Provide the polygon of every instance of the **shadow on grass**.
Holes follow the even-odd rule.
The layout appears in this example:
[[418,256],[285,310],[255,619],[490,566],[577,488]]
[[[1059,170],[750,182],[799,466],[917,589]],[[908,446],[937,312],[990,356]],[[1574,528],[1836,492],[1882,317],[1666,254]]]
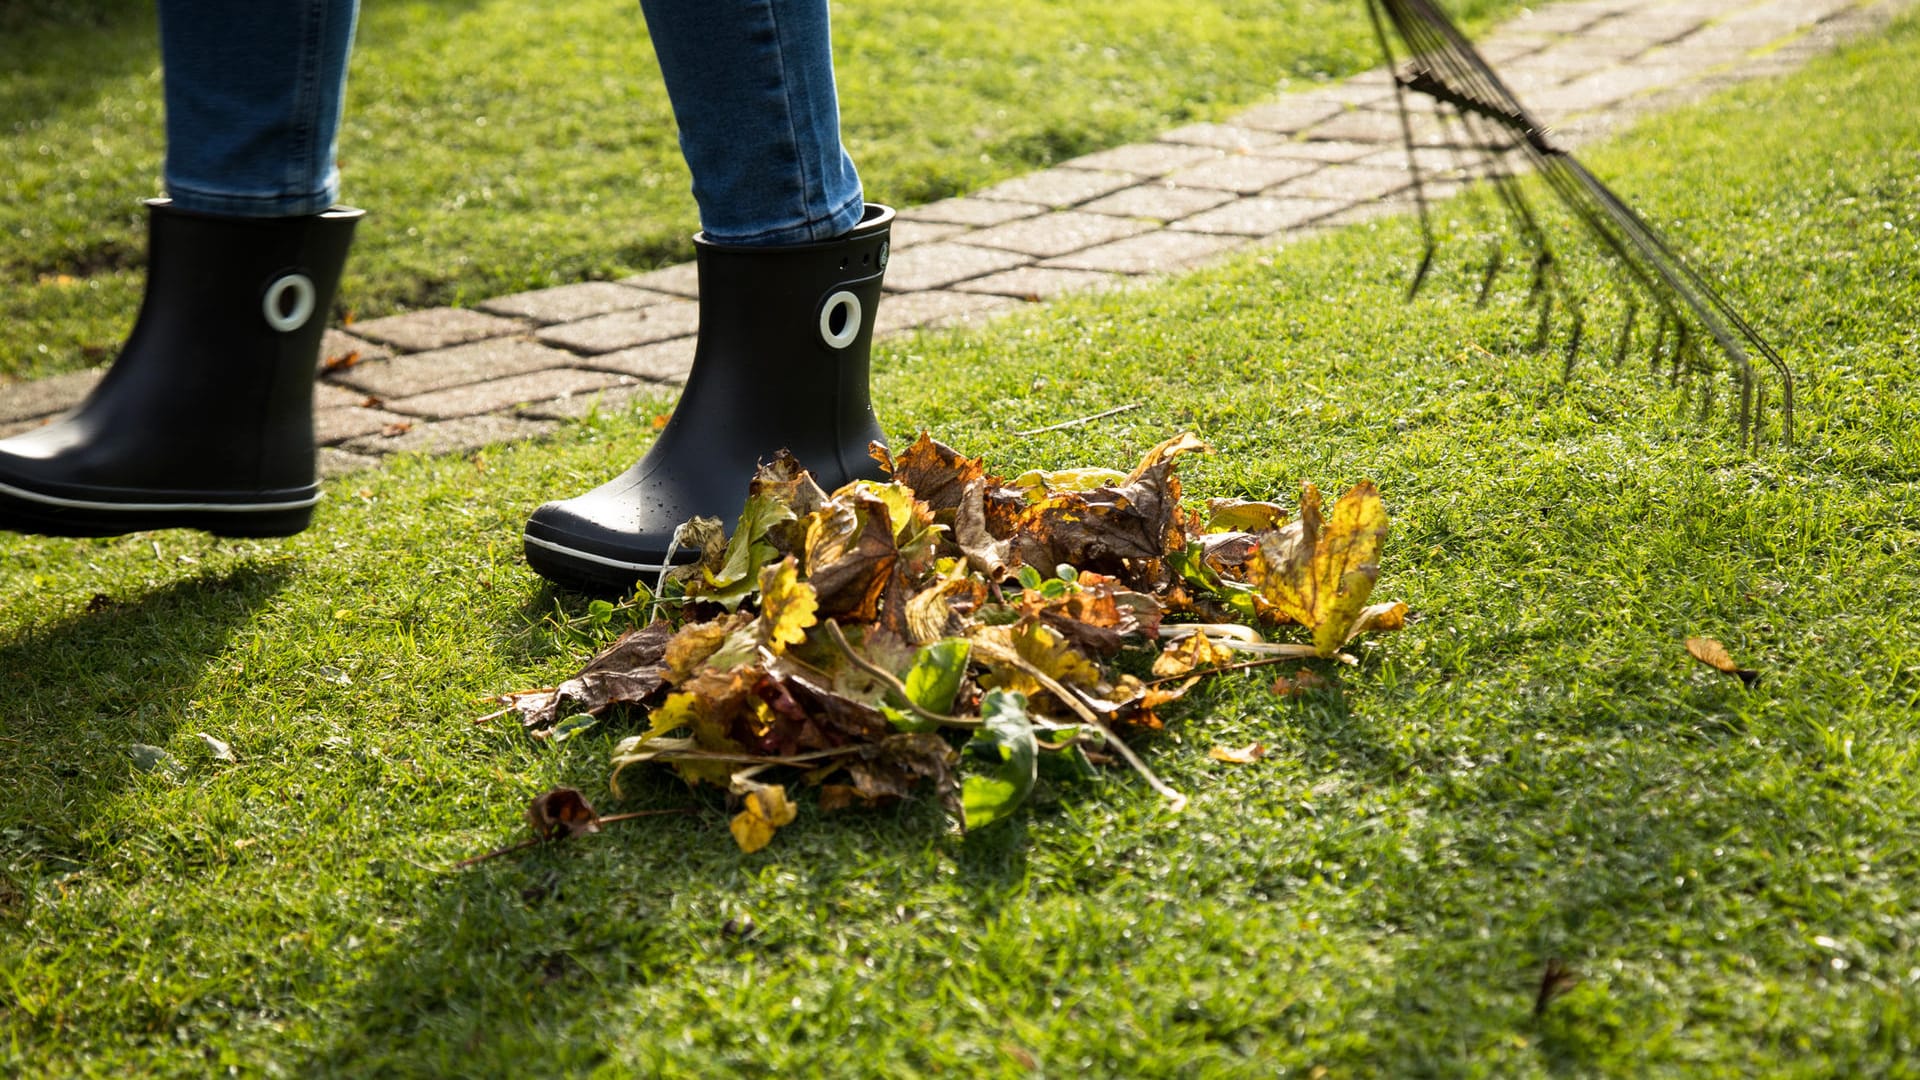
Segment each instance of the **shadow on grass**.
[[187,698],[208,664],[222,654],[232,633],[283,587],[292,571],[284,565],[250,565],[182,580],[125,601],[100,595],[87,611],[52,625],[29,627],[23,636],[0,643],[0,692],[6,700],[0,735],[0,775],[8,777],[8,797],[0,822],[16,842],[43,856],[68,857],[94,806],[126,785],[133,773],[132,744],[166,745]]
[[[326,1024],[323,1048],[295,1071],[303,1075],[508,1075],[537,1060],[539,1073],[558,1075],[605,1066],[633,1025],[673,1032],[707,1022],[698,1015],[653,1016],[654,994],[683,1002],[747,981],[796,978],[857,926],[840,913],[850,896],[879,894],[907,904],[947,874],[965,883],[983,919],[1026,887],[1028,834],[1018,819],[955,841],[938,801],[929,797],[878,810],[818,811],[811,796],[800,797],[800,820],[782,831],[771,850],[751,855],[738,851],[727,829],[732,807],[715,787],[691,790],[668,770],[635,768],[621,777],[626,799],[600,812],[665,809],[692,811],[611,824],[601,834],[519,852],[413,884],[396,896],[394,915],[407,926],[371,968],[339,971],[354,986],[342,1015]],[[590,790],[604,777],[602,756],[588,754],[566,782]]]

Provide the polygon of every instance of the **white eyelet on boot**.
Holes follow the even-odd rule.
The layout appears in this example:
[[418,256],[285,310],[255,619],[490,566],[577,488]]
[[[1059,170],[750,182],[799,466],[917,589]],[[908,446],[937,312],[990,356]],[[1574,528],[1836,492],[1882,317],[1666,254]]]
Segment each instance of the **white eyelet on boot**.
[[[837,350],[845,348],[853,342],[858,335],[862,325],[863,311],[860,299],[850,291],[842,290],[830,296],[823,306],[820,317],[819,329],[823,341],[830,347]],[[834,329],[837,321],[839,329]]]
[[[263,300],[263,314],[270,327],[279,332],[286,333],[297,330],[306,324],[313,314],[316,300],[315,286],[309,277],[300,273],[290,273],[279,278],[270,285]],[[283,305],[288,293],[292,294],[292,311],[282,311]]]

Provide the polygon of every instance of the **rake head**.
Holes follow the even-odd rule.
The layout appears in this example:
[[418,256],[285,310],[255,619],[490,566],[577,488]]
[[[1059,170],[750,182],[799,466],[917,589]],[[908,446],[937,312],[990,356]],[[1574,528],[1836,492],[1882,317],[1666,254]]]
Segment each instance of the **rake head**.
[[[1540,308],[1535,345],[1543,349],[1550,337],[1555,293],[1562,294],[1574,320],[1563,371],[1569,380],[1578,362],[1586,330],[1579,297],[1560,282],[1552,250],[1509,160],[1518,154],[1620,269],[1631,290],[1623,327],[1611,353],[1616,367],[1626,362],[1643,302],[1658,316],[1651,369],[1665,370],[1672,385],[1698,393],[1703,420],[1715,410],[1715,382],[1730,377],[1733,391],[1728,397],[1743,447],[1761,441],[1770,405],[1766,378],[1776,382],[1782,444],[1793,441],[1794,377],[1784,360],[1645,220],[1560,146],[1432,0],[1367,0],[1378,42],[1390,66],[1426,248],[1408,294],[1418,294],[1438,254],[1422,174],[1422,154],[1409,96],[1430,98],[1441,144],[1468,175],[1484,176],[1533,253],[1531,295]],[[1481,285],[1480,302],[1484,304],[1505,262],[1505,251],[1495,244]]]

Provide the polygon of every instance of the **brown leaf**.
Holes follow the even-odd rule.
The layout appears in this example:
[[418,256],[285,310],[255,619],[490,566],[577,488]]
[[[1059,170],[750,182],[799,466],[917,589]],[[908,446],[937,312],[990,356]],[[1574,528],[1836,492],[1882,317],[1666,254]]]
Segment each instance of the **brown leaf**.
[[960,496],[952,527],[953,540],[971,567],[990,581],[997,581],[1007,576],[1013,559],[1011,542],[997,537],[990,526],[986,504],[988,485],[984,478],[976,478],[968,484]]
[[939,735],[931,733],[890,735],[871,747],[863,747],[858,757],[845,765],[856,795],[867,805],[878,805],[909,797],[922,782],[932,782],[936,795],[956,818],[961,813],[958,801],[959,783],[955,771],[959,755]]
[[599,831],[599,817],[579,790],[569,787],[556,787],[532,799],[525,813],[529,826],[537,840],[547,840],[575,837]]
[[967,457],[933,440],[924,431],[916,441],[900,453],[893,461],[892,481],[906,485],[932,511],[937,521],[950,524],[966,489],[985,477],[985,471],[980,459]]
[[1761,676],[1761,671],[1742,668],[1734,661],[1720,642],[1713,638],[1687,638],[1686,643],[1687,652],[1696,660],[1723,673],[1736,676],[1749,688],[1756,686]]
[[1571,990],[1580,980],[1580,975],[1557,958],[1550,958],[1544,966],[1538,987],[1533,1011],[1536,1018],[1542,1016],[1553,1000]]
[[389,423],[382,427],[379,433],[383,438],[394,438],[406,433],[412,429],[414,425],[412,421],[403,420]]
[[362,358],[359,350],[352,350],[342,354],[338,354],[325,357],[321,366],[322,372],[333,372],[350,369],[358,364]]
[[598,716],[615,705],[641,705],[666,683],[667,668],[661,663],[674,633],[666,621],[657,621],[642,629],[627,632],[588,662],[581,672],[552,691],[539,690],[505,696],[502,701],[519,714],[524,727],[536,731],[545,729],[561,718],[583,712]]
[[856,491],[839,494],[805,520],[806,579],[818,596],[820,617],[872,621],[878,617],[880,601],[887,588],[898,555],[886,504]]
[[1264,744],[1255,743],[1241,748],[1229,748],[1218,746],[1211,748],[1209,752],[1210,759],[1224,763],[1239,764],[1247,764],[1255,762],[1265,756],[1267,749]]
[[1276,678],[1270,689],[1275,696],[1284,697],[1300,696],[1327,686],[1327,680],[1312,670],[1304,668],[1290,675],[1282,675]]

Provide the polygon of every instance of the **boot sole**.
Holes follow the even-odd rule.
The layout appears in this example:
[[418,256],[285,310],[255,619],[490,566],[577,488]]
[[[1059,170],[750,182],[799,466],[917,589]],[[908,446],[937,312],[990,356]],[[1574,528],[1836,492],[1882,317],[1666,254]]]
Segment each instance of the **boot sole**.
[[295,535],[309,527],[320,494],[299,499],[254,503],[205,502],[126,502],[61,498],[0,482],[0,530],[39,535],[100,538],[153,530],[187,528],[229,538],[274,538]]
[[628,561],[575,547],[554,540],[537,537],[523,533],[523,551],[530,568],[555,584],[589,593],[627,593],[644,578],[655,576],[672,567],[690,564],[697,551],[687,551],[688,558],[670,564],[663,561]]

